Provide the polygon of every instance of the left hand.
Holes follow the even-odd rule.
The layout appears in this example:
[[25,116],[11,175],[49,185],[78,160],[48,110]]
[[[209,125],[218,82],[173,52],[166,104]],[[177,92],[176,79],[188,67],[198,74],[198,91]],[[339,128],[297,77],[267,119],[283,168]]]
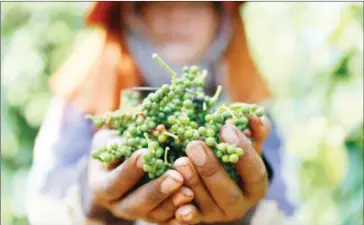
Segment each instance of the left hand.
[[184,157],[175,161],[174,168],[184,177],[185,185],[191,189],[195,195],[194,199],[197,205],[187,204],[178,208],[175,214],[178,224],[189,224],[221,222],[229,222],[241,219],[258,201],[264,197],[268,186],[267,172],[264,164],[260,156],[263,142],[271,130],[269,120],[265,118],[253,117],[249,118],[251,126],[251,134],[255,141],[253,147],[245,135],[233,125],[226,125],[221,128],[220,133],[220,139],[224,142],[234,144],[243,149],[245,153],[236,164],[236,170],[243,182],[243,187],[239,187],[228,175],[211,150],[203,141],[193,141],[187,147],[186,151],[188,158]]

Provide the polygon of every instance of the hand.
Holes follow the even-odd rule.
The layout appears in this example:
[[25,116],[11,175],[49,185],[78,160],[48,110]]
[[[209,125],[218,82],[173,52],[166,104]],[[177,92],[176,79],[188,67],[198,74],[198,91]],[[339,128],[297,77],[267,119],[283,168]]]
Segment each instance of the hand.
[[[147,148],[134,152],[132,156],[123,162],[115,161],[106,165],[94,159],[90,159],[89,167],[89,182],[91,189],[94,204],[101,206],[109,211],[117,218],[130,221],[143,220],[155,223],[159,223],[167,221],[174,217],[174,214],[177,207],[192,201],[194,193],[188,188],[182,186],[184,180],[180,173],[174,170],[168,171],[162,176],[145,184],[133,191],[130,191],[144,175],[142,159],[142,155],[148,152]],[[93,143],[94,148],[101,147],[106,141],[117,137],[112,135],[111,131],[104,130],[98,132],[95,136]]]
[[259,150],[254,149],[249,140],[242,132],[232,125],[225,125],[220,131],[220,139],[224,142],[235,145],[243,149],[245,153],[236,164],[236,170],[242,180],[243,186],[239,187],[228,175],[211,150],[203,141],[193,141],[187,147],[186,151],[188,158],[184,157],[176,160],[174,167],[184,178],[186,186],[192,189],[195,195],[194,199],[197,205],[189,204],[179,207],[175,214],[176,218],[179,222],[189,224],[221,222],[229,222],[241,219],[247,212],[252,207],[262,198],[264,197],[268,186],[267,172],[264,164],[260,156],[261,146],[270,131],[270,122],[264,118],[261,123],[259,118],[250,118],[252,129],[252,136],[258,141],[254,144]]

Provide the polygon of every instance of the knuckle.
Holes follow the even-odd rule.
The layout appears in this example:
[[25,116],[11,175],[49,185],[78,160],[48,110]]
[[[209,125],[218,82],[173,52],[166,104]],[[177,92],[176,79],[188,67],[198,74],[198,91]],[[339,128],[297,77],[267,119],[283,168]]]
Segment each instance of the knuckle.
[[240,205],[242,201],[240,193],[237,192],[239,191],[234,190],[233,189],[225,200],[224,205],[225,206],[231,208],[239,208]]
[[150,212],[147,217],[147,218],[149,221],[150,222],[157,223],[155,222],[159,223],[164,221],[173,216],[173,215],[168,216],[163,213],[159,212]]
[[268,187],[268,180],[267,178],[263,178],[261,182],[262,183],[256,184],[257,188],[253,190],[251,190],[247,193],[250,198],[253,202],[253,203],[257,203],[260,200],[265,197]]
[[158,190],[151,190],[147,196],[148,200],[151,202],[160,202],[164,200],[165,198],[165,194]]
[[201,182],[198,176],[196,176],[198,175],[194,173],[191,177],[188,177],[188,179],[185,179],[186,184],[188,184],[188,185],[191,189],[195,189],[197,187],[201,185]]
[[218,172],[220,168],[218,164],[216,163],[218,162],[210,162],[208,163],[204,166],[199,169],[199,174],[204,177],[210,177]]
[[124,165],[126,164],[122,164],[120,169],[121,171],[120,177],[124,178],[122,179],[128,181],[136,179],[135,178],[135,170],[134,170],[127,166]]
[[119,203],[120,204],[113,204],[110,210],[113,215],[119,218],[123,218],[127,219],[132,218],[136,218],[138,217],[138,213],[136,208],[132,207],[131,206],[127,204],[123,204]]

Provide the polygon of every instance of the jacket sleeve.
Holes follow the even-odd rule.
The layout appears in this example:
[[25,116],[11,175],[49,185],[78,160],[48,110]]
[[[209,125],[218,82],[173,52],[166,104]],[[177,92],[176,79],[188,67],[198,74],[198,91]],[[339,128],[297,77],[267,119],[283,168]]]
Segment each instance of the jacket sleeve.
[[88,162],[94,130],[91,122],[84,118],[84,114],[75,109],[62,99],[54,98],[51,102],[50,106],[41,128],[35,142],[33,163],[29,175],[27,191],[27,211],[30,224],[38,225],[70,225],[93,224],[100,224],[101,219],[103,223],[119,225],[131,224],[124,221],[113,218],[110,213],[106,212],[96,220],[85,216],[85,212],[89,210],[90,202],[90,193],[87,180]]
[[284,149],[284,142],[281,135],[278,127],[276,123],[271,119],[272,123],[272,128],[271,132],[267,138],[263,145],[263,159],[268,171],[269,176],[270,184],[265,200],[268,200],[275,203],[278,209],[288,216],[292,216],[294,209],[294,205],[289,201],[288,196],[287,183],[284,178],[284,167],[283,159],[287,154]]
[[33,162],[28,180],[27,195],[27,206],[28,216],[31,224],[63,224],[63,225],[80,223],[83,218],[82,208],[88,192],[87,185],[87,164],[91,141],[94,133],[91,123],[85,119],[83,114],[72,108],[65,102],[61,99],[53,98],[48,111],[38,135],[35,141]]

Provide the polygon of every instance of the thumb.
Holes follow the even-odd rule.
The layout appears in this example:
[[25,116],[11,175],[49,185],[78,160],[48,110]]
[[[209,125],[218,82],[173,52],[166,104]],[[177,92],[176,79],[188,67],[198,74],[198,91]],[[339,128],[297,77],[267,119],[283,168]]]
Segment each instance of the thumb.
[[244,155],[240,157],[236,165],[236,171],[240,176],[242,180],[243,186],[243,191],[245,195],[249,198],[254,199],[259,199],[265,195],[266,190],[268,187],[268,178],[266,169],[263,161],[259,155],[254,149],[250,141],[239,129],[232,125],[224,125],[220,131],[220,139],[227,143],[234,145],[243,149],[244,151]]

